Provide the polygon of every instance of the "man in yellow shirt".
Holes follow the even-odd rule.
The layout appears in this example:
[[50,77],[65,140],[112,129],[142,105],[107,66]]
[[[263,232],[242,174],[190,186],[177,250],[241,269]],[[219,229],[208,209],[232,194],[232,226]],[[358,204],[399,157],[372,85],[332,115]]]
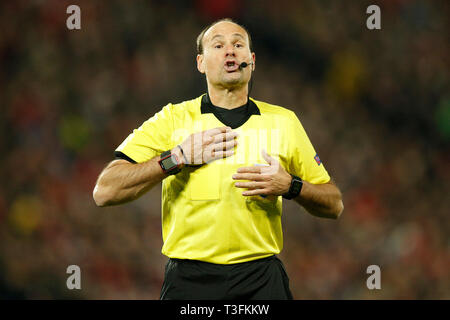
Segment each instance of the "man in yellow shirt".
[[295,113],[282,107],[255,100],[248,96],[248,84],[255,66],[255,55],[251,49],[251,38],[246,29],[227,18],[216,22],[204,29],[197,39],[197,69],[207,77],[208,93],[194,99],[177,104],[169,104],[131,133],[115,151],[116,159],[107,165],[99,177],[93,193],[96,204],[100,206],[116,205],[136,199],[162,180],[162,218],[163,244],[162,253],[168,256],[161,299],[292,299],[288,277],[282,263],[276,256],[283,248],[281,219],[282,198],[295,200],[313,215],[337,219],[343,210],[342,196],[325,169]]

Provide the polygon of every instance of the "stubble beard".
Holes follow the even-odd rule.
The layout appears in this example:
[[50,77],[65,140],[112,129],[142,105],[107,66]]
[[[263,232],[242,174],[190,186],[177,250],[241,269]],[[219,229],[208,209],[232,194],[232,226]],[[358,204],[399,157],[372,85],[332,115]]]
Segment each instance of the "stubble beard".
[[240,76],[231,76],[232,74],[223,73],[220,75],[218,85],[226,89],[233,90],[243,87],[246,83],[244,79],[243,78],[243,74],[240,70],[239,75]]

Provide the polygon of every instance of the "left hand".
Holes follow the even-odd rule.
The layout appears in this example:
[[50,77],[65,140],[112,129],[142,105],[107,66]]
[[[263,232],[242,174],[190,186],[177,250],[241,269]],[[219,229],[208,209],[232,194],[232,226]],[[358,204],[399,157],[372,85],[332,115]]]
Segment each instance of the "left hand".
[[279,196],[289,191],[292,178],[290,174],[284,169],[276,159],[268,155],[264,148],[262,151],[262,156],[269,165],[270,166],[260,166],[242,167],[238,168],[237,173],[231,177],[235,180],[247,180],[250,182],[236,182],[235,186],[239,188],[244,188],[249,189],[241,194],[245,196],[264,195],[272,195]]

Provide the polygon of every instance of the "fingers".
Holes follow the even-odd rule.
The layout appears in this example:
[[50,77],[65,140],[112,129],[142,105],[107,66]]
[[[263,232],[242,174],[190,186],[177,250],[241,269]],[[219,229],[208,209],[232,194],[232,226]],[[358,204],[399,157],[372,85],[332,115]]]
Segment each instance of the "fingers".
[[209,140],[212,138],[214,143],[223,142],[234,139],[238,136],[237,132],[233,131],[230,127],[217,127],[219,128],[215,128],[203,131],[203,139],[204,141]]
[[224,127],[220,127],[214,128],[207,130],[203,131],[203,134],[206,136],[212,136],[223,133],[230,132],[232,131],[231,127],[225,126]]
[[268,194],[269,191],[265,189],[256,189],[252,190],[249,190],[242,192],[242,195],[245,196],[249,196],[264,195]]
[[243,180],[260,181],[265,181],[267,180],[267,176],[256,173],[243,173],[239,174],[234,174],[232,177],[233,180]]
[[211,149],[214,151],[226,151],[232,149],[237,145],[237,141],[233,139],[224,143],[225,142],[218,143],[211,146]]
[[214,134],[208,138],[210,138],[208,142],[204,151],[205,155],[208,159],[205,161],[208,162],[214,160],[228,157],[234,154],[234,149],[237,145],[237,141],[236,139],[238,135],[236,132],[231,131],[231,128],[227,127],[222,127],[220,128],[215,128],[210,130],[205,134]]
[[249,167],[241,167],[237,169],[238,174],[239,173],[253,173],[268,174],[272,174],[276,173],[279,167],[279,163],[277,159],[270,156],[268,154],[263,148],[262,150],[262,154],[263,158],[270,164],[254,164],[253,166]]
[[233,131],[228,131],[230,132],[223,133],[219,133],[212,136],[213,140],[213,143],[225,142],[228,141],[233,140],[238,137],[238,133]]
[[237,169],[237,172],[240,173],[259,173],[260,175],[262,167],[260,166],[253,166],[251,167],[241,167]]
[[236,182],[235,185],[236,187],[241,188],[245,188],[250,190],[257,189],[262,189],[266,187],[266,182],[258,181],[253,181],[249,182]]
[[210,161],[219,159],[228,157],[233,155],[234,154],[234,150],[232,148],[231,150],[223,151],[224,150],[218,151],[212,151],[212,155],[210,160],[206,162],[210,162]]

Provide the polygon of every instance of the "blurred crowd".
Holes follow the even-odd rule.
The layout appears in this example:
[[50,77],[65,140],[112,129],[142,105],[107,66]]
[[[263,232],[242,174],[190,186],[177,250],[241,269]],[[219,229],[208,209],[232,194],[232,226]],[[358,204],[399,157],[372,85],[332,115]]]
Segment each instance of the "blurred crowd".
[[[232,17],[251,31],[256,57],[256,68],[251,95],[256,99],[283,106],[296,112],[326,168],[343,193],[345,209],[338,221],[312,217],[296,203],[283,201],[284,249],[280,255],[290,277],[290,285],[295,299],[450,299],[449,205],[450,157],[450,115],[448,21],[450,5],[447,1],[376,1],[381,9],[381,30],[367,30],[366,25],[368,2],[362,1],[350,5],[345,1],[246,1],[230,0],[206,1],[23,1],[0,2],[0,151],[0,172],[3,182],[0,186],[0,298],[159,299],[166,259],[161,253],[161,193],[159,185],[135,202],[115,207],[97,208],[91,196],[99,172],[113,157],[113,151],[131,131],[169,102],[176,103],[199,96],[207,90],[204,78],[195,68],[195,39],[202,29],[217,18]],[[75,3],[81,7],[81,30],[67,30],[67,6]],[[71,264],[81,267],[81,290],[67,290],[67,267]],[[377,264],[381,270],[381,290],[368,290],[366,268]]]

